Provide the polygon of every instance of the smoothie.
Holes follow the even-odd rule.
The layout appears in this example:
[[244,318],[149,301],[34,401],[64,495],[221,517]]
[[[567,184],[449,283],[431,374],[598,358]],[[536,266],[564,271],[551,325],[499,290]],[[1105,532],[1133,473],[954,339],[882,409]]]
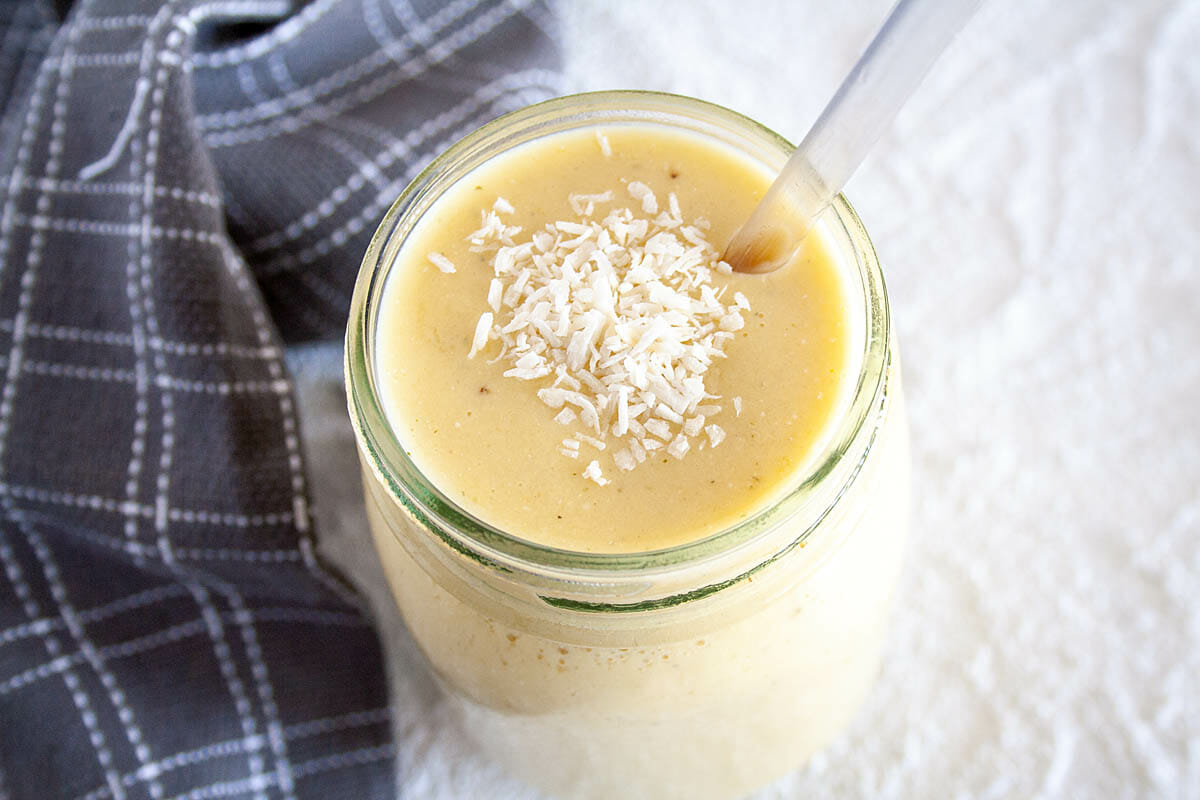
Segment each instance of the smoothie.
[[[493,127],[488,139],[461,144],[391,211],[364,264],[348,334],[347,371],[372,535],[404,618],[472,738],[512,772],[558,797],[733,798],[795,768],[846,725],[874,680],[907,532],[908,452],[898,366],[877,261],[852,211],[840,200],[789,265],[769,275],[730,274],[716,256],[769,184],[788,148],[751,122],[687,99],[623,93],[560,100]],[[547,120],[564,120],[556,130],[532,135]]]
[[[663,126],[614,126],[560,134],[527,144],[481,168],[447,192],[411,235],[384,293],[378,331],[378,376],[387,416],[413,459],[453,501],[497,527],[547,546],[588,552],[627,552],[659,549],[697,539],[737,523],[774,499],[806,465],[829,422],[847,375],[847,310],[842,278],[821,236],[813,236],[793,263],[769,275],[713,274],[710,284],[737,316],[704,376],[708,395],[693,405],[709,414],[683,412],[688,419],[703,417],[683,459],[666,452],[680,429],[665,403],[641,417],[667,436],[613,436],[613,419],[598,430],[579,419],[560,425],[537,393],[554,384],[554,374],[534,380],[506,377],[513,360],[497,358],[502,344],[494,339],[468,359],[480,313],[499,313],[487,303],[496,253],[472,243],[472,235],[497,204],[508,211],[495,217],[518,231],[513,243],[531,242],[538,233],[570,242],[579,226],[609,231],[602,221],[617,210],[651,223],[646,238],[685,229],[675,238],[691,250],[696,241],[723,245],[746,218],[771,181],[765,169],[732,149]],[[661,445],[634,469],[622,470],[612,459],[635,441]],[[660,304],[634,320],[627,340],[633,347],[665,309]],[[675,202],[681,222],[675,229],[651,224]],[[604,486],[580,477],[593,459],[600,465]],[[562,441],[584,432],[576,457],[562,453]],[[628,267],[614,266],[612,283],[618,302]],[[629,389],[632,405],[645,393],[627,376],[615,385]],[[614,242],[609,255],[627,251]]]

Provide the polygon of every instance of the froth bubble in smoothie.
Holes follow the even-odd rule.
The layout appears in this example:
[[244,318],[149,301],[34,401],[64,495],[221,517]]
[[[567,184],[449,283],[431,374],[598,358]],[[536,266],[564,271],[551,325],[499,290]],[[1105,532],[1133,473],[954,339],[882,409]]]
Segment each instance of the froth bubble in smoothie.
[[392,208],[366,258],[348,334],[348,387],[360,445],[371,530],[404,619],[470,734],[489,755],[526,780],[560,797],[735,797],[797,767],[848,723],[873,679],[907,530],[907,446],[896,354],[875,255],[853,212],[841,200],[785,267],[763,275],[735,274],[719,253],[761,198],[788,152],[786,144],[750,121],[698,101],[639,93],[611,93],[560,99],[498,121],[451,149]]

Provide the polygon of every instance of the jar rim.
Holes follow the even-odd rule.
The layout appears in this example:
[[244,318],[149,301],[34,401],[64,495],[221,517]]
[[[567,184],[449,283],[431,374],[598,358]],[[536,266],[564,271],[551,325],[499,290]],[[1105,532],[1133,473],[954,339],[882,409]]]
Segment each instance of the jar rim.
[[[875,250],[858,216],[843,196],[836,197],[826,218],[840,225],[852,247],[862,284],[865,315],[859,376],[851,385],[849,402],[841,404],[822,450],[811,459],[809,469],[792,477],[783,495],[745,519],[702,538],[662,549],[629,553],[592,553],[554,548],[524,539],[481,520],[442,493],[405,452],[383,411],[372,358],[374,325],[400,223],[407,221],[406,235],[442,192],[486,160],[521,143],[557,132],[619,119],[702,124],[755,138],[786,155],[794,148],[786,139],[746,116],[706,101],[666,93],[622,90],[577,94],[552,99],[506,114],[468,134],[435,158],[392,203],[370,241],[355,284],[345,342],[345,374],[348,406],[363,462],[374,471],[389,494],[425,528],[455,551],[482,564],[508,572],[537,572],[572,578],[614,579],[623,574],[642,577],[711,561],[766,537],[783,519],[790,519],[811,502],[815,488],[833,475],[838,483],[810,513],[811,523],[751,569],[732,579],[704,587],[707,593],[746,577],[802,543],[854,481],[877,434],[876,413],[886,401],[886,377],[890,360],[891,322],[885,287]],[[567,127],[546,131],[553,123]]]

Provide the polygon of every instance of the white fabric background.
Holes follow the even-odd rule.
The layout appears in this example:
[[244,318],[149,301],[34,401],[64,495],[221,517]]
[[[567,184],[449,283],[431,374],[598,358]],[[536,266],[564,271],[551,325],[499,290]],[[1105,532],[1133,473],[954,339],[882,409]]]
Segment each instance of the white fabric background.
[[[1200,2],[998,2],[982,10],[938,65],[847,189],[882,255],[902,342],[914,448],[914,536],[883,674],[855,724],[807,768],[761,793],[763,798],[1200,797],[1200,235]],[[888,0],[839,3],[589,0],[564,4],[569,89],[652,88],[689,94],[731,106],[798,140],[886,13]],[[451,726],[393,609],[365,532],[353,445],[340,390],[340,352],[316,347],[293,354],[325,548],[370,592],[388,636],[401,753],[399,783],[406,798],[534,797],[479,758]]]

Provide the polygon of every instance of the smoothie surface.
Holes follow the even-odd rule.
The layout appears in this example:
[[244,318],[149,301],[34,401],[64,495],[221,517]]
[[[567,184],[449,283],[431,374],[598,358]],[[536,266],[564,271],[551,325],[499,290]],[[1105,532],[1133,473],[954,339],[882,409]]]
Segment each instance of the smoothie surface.
[[[611,202],[595,204],[594,219],[621,207],[646,217],[628,185],[645,183],[664,206],[673,192],[685,222],[702,221],[708,241],[719,251],[754,208],[772,180],[763,167],[724,144],[652,123],[620,124],[551,135],[503,153],[458,181],[427,211],[401,249],[382,296],[375,344],[376,370],[383,408],[399,441],[420,470],[455,503],[482,520],[520,538],[568,551],[620,553],[657,550],[704,538],[757,512],[784,494],[808,469],[847,388],[848,318],[842,271],[822,233],[811,234],[792,263],[767,275],[715,274],[712,284],[728,298],[740,291],[751,307],[703,379],[722,410],[705,422],[718,425],[724,438],[715,446],[701,433],[681,459],[659,448],[632,470],[620,469],[613,459],[622,441],[609,435],[604,451],[584,442],[576,459],[563,455],[562,441],[577,431],[593,435],[578,422],[562,425],[536,392],[553,385],[553,376],[530,380],[503,376],[513,365],[498,359],[501,345],[493,340],[468,359],[481,313],[487,312],[493,253],[473,252],[467,239],[501,197],[507,225],[520,226],[517,242],[555,222],[581,220],[569,196],[612,194]],[[602,469],[605,486],[584,477],[592,460]]]

